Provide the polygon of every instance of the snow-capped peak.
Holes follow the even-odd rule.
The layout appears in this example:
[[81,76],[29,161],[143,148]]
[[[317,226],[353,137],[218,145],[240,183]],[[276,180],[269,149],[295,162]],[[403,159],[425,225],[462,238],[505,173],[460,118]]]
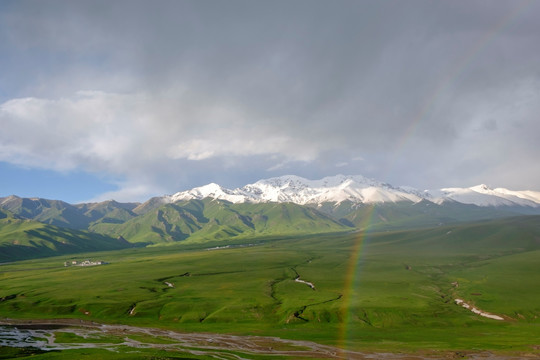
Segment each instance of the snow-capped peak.
[[481,193],[486,193],[493,192],[493,189],[492,189],[488,186],[485,184],[481,184],[476,186],[470,187],[471,190]]
[[519,206],[540,207],[540,193],[529,191],[512,191],[501,188],[493,189],[483,183],[469,188],[444,188],[439,190],[429,191],[429,197],[435,202],[440,203],[451,200],[466,204],[473,204],[479,206]]
[[484,184],[479,185],[468,188],[445,188],[438,190],[429,190],[421,191],[411,187],[398,187],[359,175],[341,175],[331,176],[318,180],[310,180],[294,175],[286,175],[258,181],[233,190],[224,188],[217,184],[213,183],[169,196],[164,198],[164,202],[173,202],[185,200],[210,198],[224,200],[237,203],[290,202],[302,205],[308,204],[337,203],[349,201],[355,204],[364,203],[377,203],[418,202],[424,199],[441,204],[446,201],[452,201],[480,206],[517,206],[540,207],[540,192],[528,191],[514,191],[501,188],[493,189]]
[[416,202],[423,199],[414,192],[399,188],[395,188],[390,185],[358,175],[353,176],[339,175],[328,177],[318,180],[310,180],[294,175],[287,175],[258,181],[233,190],[223,188],[216,184],[211,184],[183,192],[177,193],[170,197],[171,202],[209,197],[239,203],[249,202],[253,203],[266,202],[290,202],[298,204],[320,204],[326,202],[340,203],[344,201],[350,201],[354,203],[372,203],[409,201]]
[[514,191],[503,188],[498,188],[494,189],[494,191],[502,195],[509,195],[534,202],[540,204],[540,192],[527,190],[525,191]]
[[175,202],[184,200],[201,199],[208,198],[221,199],[233,202],[243,202],[243,197],[236,194],[231,190],[224,188],[219,185],[215,183],[211,183],[204,186],[194,188],[188,191],[180,192],[175,194],[170,197],[170,202]]

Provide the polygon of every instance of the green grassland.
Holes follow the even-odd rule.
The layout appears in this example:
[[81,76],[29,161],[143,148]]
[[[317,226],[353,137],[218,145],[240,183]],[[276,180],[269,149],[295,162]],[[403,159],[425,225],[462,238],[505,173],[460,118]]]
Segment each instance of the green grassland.
[[193,359],[208,360],[213,358],[209,356],[199,356],[195,357],[190,354],[160,350],[150,349],[138,349],[137,352],[130,351],[130,349],[124,349],[120,352],[100,349],[86,349],[80,350],[76,349],[72,350],[54,351],[41,351],[33,349],[19,348],[0,347],[0,359],[29,359],[52,360],[79,359],[84,360],[103,360],[107,359],[124,360],[186,360]]
[[[185,332],[204,332],[279,336],[292,339],[305,339],[352,349],[373,351],[476,350],[538,352],[540,330],[540,216],[526,216],[478,223],[413,230],[292,237],[236,240],[237,245],[258,245],[207,250],[200,244],[130,249],[16,262],[0,266],[0,317],[21,319],[74,318],[101,322],[174,329]],[[504,321],[486,319],[455,304],[455,298],[461,298],[483,310],[504,317]],[[111,264],[92,267],[63,267],[64,260],[103,259]],[[313,284],[315,289],[294,280],[297,276]]]

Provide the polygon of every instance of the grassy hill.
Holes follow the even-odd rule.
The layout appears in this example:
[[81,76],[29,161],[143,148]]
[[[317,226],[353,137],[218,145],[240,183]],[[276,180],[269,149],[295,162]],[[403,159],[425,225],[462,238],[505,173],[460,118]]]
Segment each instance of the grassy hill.
[[37,198],[22,198],[15,196],[11,196],[6,198],[0,199],[2,204],[2,208],[22,217],[33,220],[52,225],[73,228],[85,228],[89,222],[85,217],[75,206],[59,200],[52,200]]
[[[500,255],[540,249],[540,216],[532,215],[482,221],[474,223],[458,224],[422,229],[378,232],[370,238],[379,245],[390,244],[392,251],[404,255],[412,251],[427,256],[450,256],[472,254],[481,258],[495,254]],[[389,250],[385,246],[385,251]]]
[[361,228],[369,227],[373,229],[382,230],[411,229],[421,227],[428,227],[444,225],[515,216],[520,215],[507,208],[482,207],[454,202],[447,202],[439,204],[424,200],[417,203],[408,202],[369,204],[354,204],[349,201],[345,201],[337,205],[330,203],[323,204],[319,209],[345,224]]
[[346,231],[351,229],[315,209],[294,204],[279,204],[275,203],[253,204],[234,204],[219,200],[203,199],[205,200],[193,200],[171,204],[167,204],[147,212],[122,224],[98,229],[114,236],[122,236],[130,242],[155,244],[182,241],[196,242],[264,235],[286,235]]
[[86,230],[90,227],[100,223],[122,223],[136,216],[132,210],[139,204],[135,203],[119,203],[115,201],[108,201],[97,203],[87,203],[74,205],[58,200],[52,200],[37,198],[22,198],[15,196],[10,196],[5,198],[0,198],[0,208],[11,212],[23,218],[29,219],[52,225],[73,229]]
[[89,232],[63,228],[41,223],[33,220],[24,219],[5,210],[0,209],[0,262],[72,253],[103,250],[112,250],[125,248],[132,245],[121,239],[116,239],[108,236]]
[[120,203],[112,200],[96,203],[84,203],[75,205],[84,215],[90,222],[113,222],[120,223],[128,220],[138,215],[132,211],[139,205],[136,203]]

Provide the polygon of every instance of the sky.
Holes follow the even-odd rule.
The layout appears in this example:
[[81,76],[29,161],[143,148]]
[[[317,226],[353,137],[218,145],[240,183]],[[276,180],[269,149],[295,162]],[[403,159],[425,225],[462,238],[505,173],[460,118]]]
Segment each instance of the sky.
[[515,0],[409,1],[317,0],[258,1],[216,0],[99,1],[7,0],[0,2],[0,196],[16,195],[59,199],[73,203],[104,200],[139,201],[215,182],[231,189],[269,177],[291,174],[313,179],[340,174],[359,174],[398,186],[406,185],[421,189],[474,186],[481,183],[518,190],[540,190],[540,2]]

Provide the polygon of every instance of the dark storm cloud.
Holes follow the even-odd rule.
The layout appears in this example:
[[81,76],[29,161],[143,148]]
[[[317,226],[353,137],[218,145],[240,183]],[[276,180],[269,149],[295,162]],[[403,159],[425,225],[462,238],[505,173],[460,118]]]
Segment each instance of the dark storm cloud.
[[[540,151],[531,135],[540,133],[538,120],[540,48],[536,37],[540,30],[540,4],[535,2],[501,1],[434,2],[428,1],[90,1],[84,2],[22,1],[10,3],[2,9],[2,64],[7,66],[9,90],[4,90],[2,120],[11,125],[1,142],[0,153],[4,161],[45,164],[24,134],[40,127],[21,125],[21,119],[42,118],[42,124],[71,123],[66,135],[76,140],[53,148],[63,155],[48,165],[53,168],[79,167],[123,175],[128,183],[146,182],[148,191],[175,191],[177,187],[199,185],[217,178],[234,185],[285,172],[314,177],[338,173],[361,173],[395,183],[424,187],[471,185],[471,181],[491,182],[500,186],[537,188],[540,172],[533,164]],[[95,149],[89,155],[75,145],[83,141]],[[100,91],[83,99],[76,93],[81,90]],[[107,124],[103,135],[95,119]],[[56,144],[53,132],[47,139]]]

